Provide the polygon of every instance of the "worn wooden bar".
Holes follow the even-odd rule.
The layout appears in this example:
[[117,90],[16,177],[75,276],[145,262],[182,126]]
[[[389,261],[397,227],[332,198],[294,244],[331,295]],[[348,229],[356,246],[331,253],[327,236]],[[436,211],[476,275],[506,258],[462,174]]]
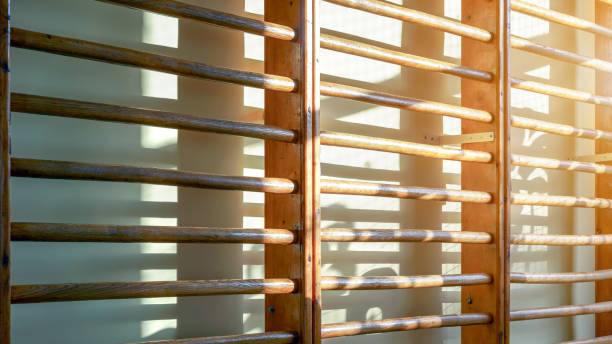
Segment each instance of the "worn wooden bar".
[[590,272],[580,272],[558,273],[517,273],[515,272],[511,273],[510,278],[511,283],[545,284],[556,283],[565,283],[588,282],[598,281],[612,279],[612,269],[604,270]]
[[[595,214],[595,234],[612,236],[612,209],[596,209]],[[612,131],[612,107],[595,106],[595,129],[605,131]],[[611,36],[597,35],[595,39],[595,57],[605,60],[612,61],[612,41]],[[612,269],[612,249],[610,245],[595,247],[595,270]],[[612,5],[601,2],[595,2],[595,23],[608,28],[612,28]],[[595,179],[595,196],[601,198],[612,199],[612,175],[597,175]],[[595,92],[607,96],[612,96],[612,73],[597,71],[595,75]],[[599,337],[612,335],[612,313],[602,313],[595,316],[595,335]],[[612,280],[595,282],[595,302],[612,301]],[[595,154],[601,154],[612,153],[612,141],[595,141]],[[608,165],[612,165],[610,161],[601,163]]]
[[567,246],[612,245],[612,234],[604,235],[564,235],[542,234],[511,234],[511,243],[519,245],[544,245]]
[[323,34],[321,37],[321,47],[332,50],[369,58],[413,68],[429,71],[438,72],[481,81],[490,81],[494,78],[489,72],[478,70],[447,62],[427,58],[394,50],[384,48],[369,44]]
[[284,294],[293,293],[296,289],[295,283],[289,279],[247,279],[245,280],[210,280],[186,281],[136,282],[86,283],[46,284],[22,285],[14,285],[11,289],[11,299],[13,304],[26,303],[95,300],[135,298],[171,297],[180,296],[228,295],[233,294]]
[[461,250],[461,265],[462,273],[485,273],[492,276],[494,282],[487,285],[465,286],[461,288],[461,313],[486,313],[492,315],[492,321],[485,326],[470,326],[461,330],[462,343],[491,343],[508,344],[510,335],[508,318],[510,286],[509,281],[510,189],[510,90],[509,71],[510,35],[509,0],[462,0],[461,11],[462,22],[493,33],[493,40],[489,43],[472,40],[461,39],[461,64],[466,67],[490,71],[496,76],[492,83],[484,83],[466,79],[461,80],[461,105],[470,108],[478,108],[493,114],[493,121],[489,123],[470,121],[461,121],[462,134],[494,132],[494,141],[462,144],[462,148],[488,152],[494,156],[494,163],[485,165],[462,161],[461,168],[461,188],[489,193],[492,199],[490,203],[484,204],[468,203],[462,204],[461,217],[461,228],[490,233],[494,239],[489,245],[463,244]]
[[612,29],[592,22],[556,11],[532,4],[526,1],[520,0],[511,0],[511,9],[515,11],[520,12],[553,22],[589,32],[607,37],[612,39]]
[[453,275],[434,275],[412,276],[368,276],[350,277],[342,276],[338,277],[332,276],[328,276],[322,277],[321,284],[322,290],[368,290],[391,289],[422,288],[431,287],[454,286],[486,284],[491,283],[491,276],[484,274],[455,274]]
[[608,302],[602,302],[590,304],[578,305],[570,305],[553,307],[535,308],[510,311],[510,320],[515,321],[530,320],[548,318],[592,314],[596,314],[606,312],[612,312],[612,301]]
[[541,168],[584,172],[598,174],[612,174],[612,166],[596,163],[591,163],[579,161],[560,160],[547,158],[528,156],[517,154],[512,154],[511,156],[512,164],[516,166],[534,167]]
[[98,1],[130,7],[157,13],[183,19],[188,19],[238,30],[267,37],[285,40],[292,40],[297,36],[291,27],[223,12],[218,11],[173,0],[149,1],[133,0],[96,0]]
[[604,60],[585,56],[560,49],[550,47],[533,42],[516,36],[511,36],[511,47],[517,49],[565,62],[576,64],[580,66],[594,69],[599,71],[612,72],[612,63]]
[[375,0],[327,0],[327,1],[348,7],[380,15],[404,21],[422,25],[462,36],[467,37],[480,41],[487,42],[493,38],[490,32],[477,27],[446,18],[436,16],[412,9],[387,2]]
[[320,132],[320,140],[321,144],[326,145],[366,149],[427,157],[433,158],[464,161],[482,162],[486,163],[491,161],[492,157],[490,153],[486,152],[459,149],[433,145],[416,143],[412,142],[380,138],[352,134],[327,131]]
[[11,241],[72,242],[131,242],[186,243],[241,243],[264,244],[278,244],[287,245],[295,242],[295,232],[283,229],[274,229],[226,228],[160,226],[127,226],[56,223],[40,223],[12,222],[11,227]]
[[483,122],[489,122],[493,119],[491,113],[485,111],[464,107],[406,97],[354,87],[328,82],[321,82],[320,90],[322,95],[331,96],[360,101],[385,106],[394,107],[406,110],[414,111],[447,116]]
[[90,180],[122,182],[143,183],[189,187],[207,188],[229,190],[237,190],[287,194],[293,193],[297,188],[296,183],[288,179],[278,178],[268,178],[233,176],[227,176],[185,171],[180,171],[165,169],[149,168],[70,162],[31,159],[11,158],[11,175],[18,177],[61,179]]
[[596,208],[605,209],[612,208],[612,199],[565,196],[552,195],[530,194],[513,193],[511,197],[512,204],[517,205],[530,205],[549,206],[572,207]]
[[105,121],[128,123],[197,131],[234,135],[286,142],[294,142],[297,137],[296,132],[276,127],[250,123],[213,119],[197,116],[164,111],[136,108],[89,102],[16,93],[11,93],[11,111],[36,114]]
[[493,320],[489,314],[480,314],[477,313],[473,314],[442,315],[438,316],[420,316],[370,321],[361,321],[322,325],[322,338],[329,338],[378,333],[397,331],[404,331],[431,328],[435,328],[457,326],[480,325],[489,323]]
[[599,105],[612,106],[612,97],[593,94],[587,92],[556,86],[534,81],[529,81],[516,78],[511,78],[511,84],[513,88],[524,90],[547,95],[575,101],[579,101]]
[[604,337],[599,337],[587,339],[579,340],[568,341],[556,343],[557,344],[591,344],[604,343],[608,344],[612,343],[612,336],[602,336]]
[[10,49],[10,0],[0,0],[0,24],[3,33],[0,39],[0,64],[1,68],[0,79],[0,190],[0,258],[2,263],[0,267],[0,343],[10,344],[11,340],[10,335],[11,312],[10,297],[10,269],[11,265],[10,250],[10,134],[9,126],[10,122],[10,89],[9,85],[10,75],[9,53]]
[[599,140],[605,140],[612,141],[612,132],[608,131],[593,129],[579,128],[567,125],[544,121],[518,116],[511,116],[511,125],[518,128],[534,130],[554,134],[566,136],[571,136],[588,139]]
[[130,344],[290,344],[294,343],[298,338],[296,334],[289,332],[276,331],[274,332],[270,332],[247,334],[223,336],[207,337],[184,339],[163,340],[134,343]]
[[325,179],[321,179],[321,193],[342,194],[361,195],[385,197],[391,197],[422,200],[485,203],[490,203],[492,198],[489,193],[476,191],[462,190],[439,189],[407,186],[401,186],[378,183]]
[[287,77],[261,73],[242,71],[231,69],[211,66],[203,63],[165,56],[81,40],[46,34],[15,28],[11,28],[11,46],[16,47],[81,58],[117,64],[143,68],[185,76],[201,78],[238,84],[253,87],[284,92],[295,92],[298,87],[295,81]]
[[321,230],[321,241],[326,242],[434,242],[457,243],[477,243],[484,244],[491,243],[492,239],[492,235],[485,232],[476,232],[464,231],[456,232],[436,230],[402,229],[363,229],[341,228],[327,228]]

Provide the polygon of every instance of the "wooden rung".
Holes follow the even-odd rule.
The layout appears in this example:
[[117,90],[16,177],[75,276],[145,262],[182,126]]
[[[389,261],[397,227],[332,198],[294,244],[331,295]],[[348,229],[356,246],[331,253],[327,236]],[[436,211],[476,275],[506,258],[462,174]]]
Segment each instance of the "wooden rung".
[[578,29],[612,38],[612,30],[589,21],[539,6],[520,0],[511,0],[511,9],[516,11],[531,15],[536,17]]
[[257,124],[214,119],[171,112],[127,107],[57,98],[46,97],[15,93],[11,93],[11,111],[28,113],[85,119],[118,122],[129,123],[179,129],[235,135],[286,142],[294,142],[297,136],[295,132],[277,127]]
[[489,193],[476,191],[440,189],[406,186],[400,186],[387,184],[342,180],[320,179],[320,193],[340,194],[363,195],[385,197],[391,197],[423,200],[446,201],[484,203],[489,203],[493,197]]
[[408,8],[382,1],[374,0],[327,0],[327,1],[348,7],[404,21],[422,25],[466,37],[472,38],[480,41],[487,42],[491,40],[493,35],[488,31],[453,20],[429,14]]
[[201,63],[160,55],[75,39],[40,33],[11,27],[11,46],[57,54],[143,68],[185,76],[201,78],[284,92],[293,92],[297,90],[297,82],[287,77],[216,67]]
[[607,61],[602,60],[577,54],[567,51],[539,44],[533,42],[513,35],[510,42],[512,47],[521,50],[536,54],[554,59],[579,65],[579,66],[586,67],[605,72],[612,72],[612,63]]
[[154,1],[130,0],[96,0],[103,2],[131,7],[178,18],[193,20],[239,30],[263,36],[285,40],[293,40],[296,36],[295,32],[291,27],[231,14],[172,0]]
[[546,195],[534,194],[527,194],[513,193],[512,196],[511,203],[515,205],[530,205],[549,206],[572,207],[596,208],[605,209],[612,208],[612,200],[608,199],[568,196]]
[[412,330],[429,328],[433,328],[487,324],[491,322],[492,318],[489,314],[481,314],[477,313],[473,314],[466,314],[447,315],[433,316],[420,316],[370,321],[361,321],[322,325],[322,338],[328,338],[387,332]]
[[565,246],[577,246],[600,245],[607,245],[612,244],[612,235],[563,235],[541,234],[511,234],[511,243],[519,245],[542,245]]
[[599,337],[588,339],[578,340],[568,341],[556,343],[557,344],[605,344],[603,343],[608,344],[612,343],[612,336],[601,336],[603,337]]
[[493,240],[491,234],[484,232],[458,231],[425,230],[405,229],[362,229],[340,228],[329,228],[321,230],[321,241],[324,242],[434,242],[457,243],[489,243]]
[[132,344],[293,344],[297,339],[297,335],[289,332],[269,332],[249,334],[222,336],[208,337],[185,339],[179,339],[131,343]]
[[332,276],[322,277],[321,282],[321,286],[322,290],[362,290],[395,289],[418,288],[432,287],[453,286],[490,284],[492,280],[490,275],[474,273],[474,274],[431,275],[415,276],[380,276],[346,277],[345,276],[337,277]]
[[295,242],[295,233],[289,230],[279,229],[220,228],[195,227],[151,226],[126,226],[58,223],[35,223],[13,222],[11,226],[11,240],[16,241],[72,242],[136,242],[181,243],[242,243],[265,244],[290,244]]
[[428,113],[478,121],[483,122],[488,122],[492,121],[492,116],[489,112],[458,106],[406,97],[354,87],[328,82],[321,82],[320,89],[322,95],[337,97],[385,106],[394,107],[406,110]]
[[323,48],[364,57],[408,67],[429,71],[438,72],[486,82],[493,80],[493,76],[491,73],[455,64],[423,57],[380,47],[377,46],[324,34],[320,37],[321,48]]
[[608,165],[578,161],[561,160],[513,154],[511,156],[512,164],[518,166],[533,167],[551,169],[557,169],[571,171],[575,171],[599,174],[612,174],[612,166]]
[[518,78],[510,78],[512,88],[514,88],[528,91],[566,99],[575,101],[579,101],[599,105],[612,106],[612,97],[601,96],[577,90],[560,87],[539,82],[523,80]]
[[184,281],[142,282],[83,283],[21,285],[12,285],[11,290],[11,300],[12,304],[25,303],[70,301],[141,298],[216,295],[239,294],[285,294],[294,292],[296,288],[294,282],[289,279],[248,279],[244,280],[206,280]]
[[510,280],[513,283],[542,284],[559,283],[591,282],[608,279],[612,279],[612,269],[602,270],[591,272],[581,272],[559,273],[511,273]]
[[510,320],[515,321],[539,319],[547,318],[560,317],[610,312],[612,311],[612,301],[607,302],[603,302],[591,304],[559,306],[555,307],[534,308],[510,311]]
[[175,170],[109,165],[31,159],[11,158],[11,176],[18,177],[87,180],[144,183],[188,187],[265,192],[270,193],[293,193],[297,188],[296,184],[289,179],[234,176],[227,176]]
[[560,124],[551,122],[538,120],[517,116],[511,116],[511,125],[518,128],[534,130],[554,134],[566,136],[573,136],[587,139],[602,140],[612,140],[612,132],[574,127],[569,125]]
[[487,152],[472,150],[465,150],[412,142],[380,138],[342,133],[327,131],[320,132],[320,143],[323,145],[340,146],[345,147],[366,149],[411,155],[442,159],[487,163],[491,161],[492,155]]

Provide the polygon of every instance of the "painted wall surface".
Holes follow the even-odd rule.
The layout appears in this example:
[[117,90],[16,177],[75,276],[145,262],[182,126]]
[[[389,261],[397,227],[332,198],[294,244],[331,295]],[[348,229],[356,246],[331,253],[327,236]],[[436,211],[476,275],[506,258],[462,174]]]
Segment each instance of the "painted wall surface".
[[[158,167],[246,176],[263,176],[263,140],[146,127],[15,113],[12,118],[13,156],[22,157]],[[16,344],[41,342],[54,343],[113,343],[260,332],[264,324],[263,296],[219,296],[13,305],[13,337]],[[241,227],[263,226],[263,194],[247,192],[215,191],[121,183],[24,179],[15,178],[12,183],[12,214],[14,221]],[[261,122],[264,91],[244,87],[17,49],[12,49],[12,89],[16,92],[166,110],[224,119]],[[13,243],[12,284],[79,282],[138,281],[188,279],[263,278],[263,245],[179,244]],[[12,15],[14,26],[246,70],[263,71],[263,38],[252,35],[88,0],[13,0]],[[323,275],[365,275],[460,274],[460,244],[323,243]],[[322,227],[460,229],[460,204],[368,197],[322,195]],[[460,188],[460,163],[346,148],[323,147],[321,154],[323,176],[433,187]],[[321,55],[323,80],[460,105],[460,79],[324,50]],[[322,2],[321,23],[325,32],[374,41],[394,49],[451,62],[460,63],[460,39],[454,35]],[[460,120],[337,99],[322,97],[322,129],[421,142],[428,136],[460,134]],[[324,292],[323,323],[422,315],[449,314],[460,312],[459,287],[412,290]],[[512,232],[563,233],[592,229],[580,225],[592,220],[593,212],[541,207],[514,207]],[[512,270],[525,272],[588,270],[590,251],[573,251],[565,248],[513,247]],[[513,75],[573,87],[592,87],[592,75],[569,65],[515,51],[512,56]],[[593,320],[566,318],[517,323],[512,326],[513,343],[552,342],[590,334]],[[569,173],[520,167],[513,170],[514,191],[591,195],[592,189],[582,189],[582,180]],[[526,92],[513,92],[513,113],[571,124],[582,109],[570,102]],[[513,33],[542,43],[571,51],[590,48],[569,29],[524,16],[513,18]],[[588,299],[589,289],[560,286],[512,287],[512,308],[559,305]],[[564,158],[583,148],[570,139],[522,130],[512,130],[513,151],[531,155]],[[460,328],[377,334],[375,341],[382,343],[459,343]],[[392,2],[438,15],[461,19],[461,0],[396,0]],[[186,2],[247,16],[262,15],[262,0],[191,0]],[[578,0],[541,0],[542,4],[567,13],[578,11],[592,16],[592,8],[575,7]],[[361,336],[326,340],[330,343],[372,343],[373,336]]]

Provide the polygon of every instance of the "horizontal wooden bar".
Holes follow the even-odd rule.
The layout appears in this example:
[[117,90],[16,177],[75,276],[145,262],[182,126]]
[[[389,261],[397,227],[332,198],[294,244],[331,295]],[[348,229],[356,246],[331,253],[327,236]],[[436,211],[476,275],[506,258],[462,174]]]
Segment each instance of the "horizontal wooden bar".
[[354,100],[385,106],[400,108],[401,109],[429,113],[484,122],[491,122],[492,116],[489,112],[458,106],[406,97],[354,87],[327,82],[321,82],[320,89],[322,95],[331,96]]
[[586,92],[560,87],[539,82],[523,80],[518,78],[510,78],[512,88],[514,88],[533,92],[566,99],[575,101],[579,101],[599,105],[612,106],[612,97],[596,95]]
[[612,336],[601,336],[603,337],[589,338],[591,339],[575,340],[556,343],[557,344],[591,344],[604,343],[608,344],[612,343]]
[[568,196],[547,195],[533,194],[528,194],[512,193],[512,204],[517,205],[530,205],[549,206],[572,207],[597,208],[605,209],[612,208],[612,200],[608,199]]
[[607,72],[612,72],[612,63],[607,61],[581,55],[567,51],[539,44],[533,42],[516,36],[511,36],[511,47],[517,49],[547,57],[561,61],[576,64],[583,67],[587,67],[596,70]]
[[454,190],[392,185],[388,184],[341,180],[321,179],[320,184],[320,193],[342,194],[361,195],[385,197],[390,197],[425,200],[488,203],[491,201],[492,197],[489,193],[483,192],[464,190]]
[[578,29],[612,38],[612,30],[603,26],[598,25],[592,22],[556,11],[539,6],[520,0],[511,0],[511,9],[515,11],[520,12],[543,19]]
[[558,273],[510,273],[510,281],[513,283],[541,284],[562,283],[589,282],[608,279],[612,279],[612,269],[605,270],[601,270],[592,272],[580,272]]
[[322,277],[321,284],[322,290],[362,290],[395,289],[418,288],[432,287],[453,286],[470,285],[489,284],[492,280],[491,276],[484,274],[475,274],[430,275],[414,276],[370,276],[348,277],[344,276],[338,277],[330,276]]
[[464,314],[431,316],[420,316],[368,321],[361,321],[342,323],[322,325],[322,338],[329,338],[358,335],[398,331],[403,331],[430,328],[435,328],[455,326],[461,326],[487,324],[491,322],[492,318],[489,314],[482,314],[477,313],[473,314]]
[[294,282],[289,279],[247,279],[243,280],[213,280],[179,281],[147,282],[80,283],[22,285],[12,285],[11,290],[11,300],[12,304],[25,303],[70,301],[139,298],[217,295],[240,294],[285,294],[294,292],[296,288]]
[[322,131],[320,134],[320,143],[323,145],[340,146],[345,147],[366,149],[419,156],[442,159],[463,161],[480,162],[486,163],[491,161],[492,155],[487,152],[449,148],[433,145],[416,143],[412,142],[380,138],[328,131]]
[[168,128],[219,133],[286,142],[295,142],[297,134],[293,131],[272,126],[224,120],[213,119],[171,112],[119,106],[97,103],[16,93],[11,93],[11,111],[45,115],[85,119],[148,125]]
[[98,1],[140,9],[182,19],[188,19],[206,23],[239,30],[263,36],[285,40],[293,40],[296,36],[295,31],[290,27],[255,19],[218,11],[173,0],[152,1],[132,0],[98,0]]
[[528,156],[516,154],[512,154],[511,157],[512,164],[518,166],[532,167],[573,171],[585,172],[599,174],[612,174],[612,166],[594,163],[575,161],[561,160],[537,157]]
[[519,245],[541,245],[564,246],[575,246],[608,245],[612,244],[612,235],[564,235],[542,234],[511,234],[511,243]]
[[403,66],[415,68],[423,70],[442,73],[487,82],[493,80],[493,76],[491,73],[447,62],[427,58],[402,52],[384,48],[364,43],[332,36],[323,33],[320,38],[321,49],[323,48],[373,59]]
[[133,344],[293,344],[297,339],[297,335],[293,333],[277,331],[278,332],[270,332],[247,334],[238,335],[220,336],[185,339],[178,339],[130,343]]
[[612,301],[607,302],[603,302],[591,304],[559,306],[555,307],[534,308],[510,311],[510,320],[515,321],[539,319],[547,318],[571,316],[579,315],[592,314],[607,312],[612,312]]
[[598,154],[580,156],[577,156],[576,159],[583,162],[612,162],[612,153],[602,153]]
[[11,176],[18,177],[88,180],[142,183],[177,186],[232,190],[254,191],[272,193],[293,193],[297,188],[296,183],[288,179],[278,178],[268,178],[233,176],[227,176],[185,171],[180,171],[165,169],[147,168],[59,161],[13,158],[11,162]]
[[488,31],[453,20],[429,14],[405,7],[382,1],[374,0],[326,0],[326,1],[352,8],[404,21],[422,25],[447,32],[485,42],[491,41],[493,35]]
[[484,232],[458,231],[425,230],[413,229],[363,229],[341,228],[326,228],[321,230],[321,241],[324,242],[434,242],[457,243],[489,243],[493,240],[491,234]]
[[242,243],[265,244],[292,244],[295,240],[295,233],[291,231],[282,229],[219,228],[198,227],[152,226],[127,226],[56,223],[38,223],[12,222],[11,227],[11,240],[16,241],[72,242],[153,242],[176,243]]
[[154,54],[102,44],[81,40],[46,34],[11,27],[11,46],[16,47],[81,58],[148,69],[185,76],[201,78],[284,92],[293,92],[297,90],[297,83],[293,80],[286,77],[253,72],[242,71],[226,68],[216,67],[201,63],[177,58]]
[[600,140],[612,140],[612,132],[574,127],[569,125],[560,124],[546,121],[537,120],[519,116],[511,116],[511,122],[512,126],[519,128],[539,131],[554,134],[566,136],[571,136],[588,139]]

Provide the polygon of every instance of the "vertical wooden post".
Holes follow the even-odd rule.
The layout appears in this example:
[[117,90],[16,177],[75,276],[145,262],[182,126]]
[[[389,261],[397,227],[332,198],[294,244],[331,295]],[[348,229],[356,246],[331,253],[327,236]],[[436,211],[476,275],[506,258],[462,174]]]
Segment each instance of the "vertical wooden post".
[[493,283],[489,285],[462,287],[462,313],[485,312],[493,315],[493,322],[488,325],[463,327],[462,332],[462,343],[509,343],[509,330],[508,315],[509,287],[508,267],[510,208],[509,115],[510,107],[509,103],[510,89],[508,72],[509,62],[509,0],[462,0],[462,20],[467,24],[485,29],[495,34],[492,41],[485,43],[466,38],[462,38],[462,65],[492,72],[497,76],[489,83],[462,79],[462,106],[488,111],[494,115],[494,120],[490,123],[480,123],[466,120],[462,121],[462,130],[463,134],[479,132],[495,132],[495,142],[466,144],[465,148],[491,152],[496,160],[492,164],[462,163],[462,188],[490,192],[493,196],[493,201],[489,204],[475,204],[463,203],[462,208],[462,230],[483,231],[493,234],[494,242],[487,245],[463,244],[462,249],[462,273],[487,273],[493,275]]
[[10,32],[9,22],[10,18],[10,5],[9,0],[1,0],[0,5],[0,20],[2,28],[2,34],[0,44],[0,61],[2,73],[0,80],[0,145],[1,161],[2,165],[0,171],[0,222],[1,227],[0,232],[0,255],[1,259],[0,278],[0,343],[6,344],[10,344],[10,227],[10,210],[9,206],[10,198],[9,189],[10,167],[10,139],[9,132],[10,110],[9,68]]
[[265,250],[265,274],[267,278],[288,277],[299,282],[299,291],[290,295],[266,295],[266,331],[280,330],[296,332],[300,338],[299,343],[314,343],[314,337],[313,320],[321,318],[312,311],[320,312],[320,294],[315,296],[315,291],[320,290],[315,280],[317,268],[320,263],[315,239],[318,235],[318,212],[315,208],[318,198],[316,178],[318,169],[315,159],[317,127],[314,120],[318,115],[318,80],[315,56],[316,48],[314,25],[317,0],[265,0],[265,20],[295,28],[297,32],[297,40],[290,42],[265,38],[265,72],[290,77],[298,81],[299,87],[297,93],[288,94],[266,90],[264,120],[266,124],[293,130],[299,133],[299,141],[293,144],[273,142],[265,142],[265,164],[266,176],[280,176],[293,179],[299,183],[299,192],[291,195],[277,195],[267,194],[265,200],[265,224],[267,228],[287,228],[299,231],[299,243],[289,246],[278,246],[268,245]]
[[[596,234],[612,234],[612,209],[596,209]],[[612,130],[612,108],[604,106],[596,106],[595,121],[596,129],[608,131]],[[596,23],[605,27],[612,27],[612,5],[600,1],[596,1],[595,13]],[[612,245],[596,246],[596,270],[612,269]],[[612,39],[600,35],[596,35],[595,57],[607,61],[612,61]],[[595,315],[596,336],[603,336],[612,335],[612,313],[603,313]],[[612,96],[612,74],[604,72],[596,71],[596,93],[605,96]],[[596,175],[596,197],[612,198],[612,175]],[[596,301],[612,301],[612,280],[596,282]],[[612,153],[612,142],[599,139],[596,143],[596,154]]]

